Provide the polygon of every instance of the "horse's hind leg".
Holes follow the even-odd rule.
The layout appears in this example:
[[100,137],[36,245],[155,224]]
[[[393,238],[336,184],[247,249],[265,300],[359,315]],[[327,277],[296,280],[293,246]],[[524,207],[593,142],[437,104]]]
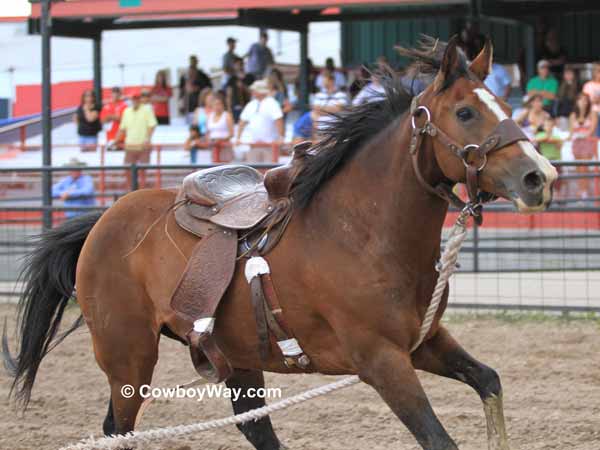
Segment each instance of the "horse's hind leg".
[[[124,434],[134,429],[136,418],[141,405],[144,399],[140,396],[140,387],[151,383],[153,372],[158,356],[159,329],[153,325],[152,317],[141,313],[134,313],[133,308],[123,308],[119,311],[118,307],[113,310],[120,312],[105,316],[98,316],[90,328],[97,362],[107,376],[110,386],[111,404],[104,423],[104,434]],[[127,299],[120,297],[123,305],[134,303],[131,298]]]
[[450,335],[446,329],[440,327],[438,333],[430,340],[422,344],[413,355],[413,361],[415,368],[446,377],[458,380],[469,385],[475,389],[483,401],[487,424],[488,444],[488,450],[509,450],[502,400],[502,389],[498,374],[492,369],[479,362],[469,355]]
[[[262,371],[244,370],[236,369],[233,374],[226,382],[227,387],[233,390],[239,390],[239,398],[232,397],[232,401],[233,409],[235,414],[240,414],[250,410],[265,406],[265,402],[264,398],[255,396],[257,389],[264,388],[264,379]],[[284,447],[279,441],[273,429],[270,418],[268,416],[256,421],[250,421],[237,426],[251,444],[258,450],[278,450]],[[248,389],[253,389],[253,392],[248,393]]]
[[112,435],[116,434],[116,430],[115,427],[113,410],[112,403],[112,399],[109,399],[108,410],[103,425],[103,431],[105,435]]

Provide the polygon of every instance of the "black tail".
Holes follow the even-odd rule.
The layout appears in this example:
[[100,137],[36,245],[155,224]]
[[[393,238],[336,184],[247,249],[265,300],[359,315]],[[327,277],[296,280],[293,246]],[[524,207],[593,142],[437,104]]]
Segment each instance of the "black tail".
[[36,247],[25,259],[23,269],[18,280],[23,282],[24,288],[20,298],[18,308],[17,329],[20,346],[19,352],[16,358],[12,358],[8,349],[5,326],[2,347],[4,365],[14,377],[12,389],[16,391],[16,397],[26,406],[29,400],[39,366],[44,356],[82,323],[81,317],[66,331],[57,336],[57,332],[65,309],[74,292],[76,265],[82,247],[90,231],[100,217],[102,213],[92,213],[69,220],[57,227],[47,231],[35,238]]

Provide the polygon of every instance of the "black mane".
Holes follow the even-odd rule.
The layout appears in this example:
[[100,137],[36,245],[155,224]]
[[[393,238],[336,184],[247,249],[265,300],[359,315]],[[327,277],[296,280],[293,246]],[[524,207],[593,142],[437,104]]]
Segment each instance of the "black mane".
[[[413,49],[398,48],[399,53],[414,60],[405,72],[397,73],[389,69],[384,69],[373,75],[378,79],[385,91],[376,100],[348,108],[340,113],[332,115],[332,120],[319,133],[325,137],[310,150],[306,158],[304,167],[292,186],[291,195],[298,209],[307,206],[314,195],[326,181],[332,177],[369,141],[385,129],[409,108],[413,97],[406,89],[412,90],[411,80],[418,79],[426,85],[430,84],[439,70],[446,45],[438,40],[424,36],[419,48]],[[466,75],[468,68],[464,54],[460,50],[459,55],[460,66],[456,75],[447,80],[442,89],[449,87],[457,77]]]

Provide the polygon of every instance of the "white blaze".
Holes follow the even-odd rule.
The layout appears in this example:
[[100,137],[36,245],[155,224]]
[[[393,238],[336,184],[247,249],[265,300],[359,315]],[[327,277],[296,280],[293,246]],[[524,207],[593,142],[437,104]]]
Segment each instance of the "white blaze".
[[496,116],[499,121],[507,119],[508,117],[496,100],[495,96],[487,90],[483,88],[477,88],[472,91],[476,94],[480,101],[486,105]]

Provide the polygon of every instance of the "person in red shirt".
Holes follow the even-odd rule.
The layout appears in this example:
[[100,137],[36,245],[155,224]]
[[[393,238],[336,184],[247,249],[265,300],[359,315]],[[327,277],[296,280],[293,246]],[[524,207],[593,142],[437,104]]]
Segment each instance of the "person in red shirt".
[[111,102],[104,105],[100,114],[101,124],[112,123],[106,133],[107,144],[113,142],[117,137],[119,130],[120,122],[123,112],[127,108],[127,104],[121,97],[121,89],[115,86],[112,90],[112,95]]
[[161,70],[156,73],[155,83],[150,93],[155,115],[159,125],[170,125],[169,104],[169,100],[172,95],[172,89],[168,86],[166,74]]

